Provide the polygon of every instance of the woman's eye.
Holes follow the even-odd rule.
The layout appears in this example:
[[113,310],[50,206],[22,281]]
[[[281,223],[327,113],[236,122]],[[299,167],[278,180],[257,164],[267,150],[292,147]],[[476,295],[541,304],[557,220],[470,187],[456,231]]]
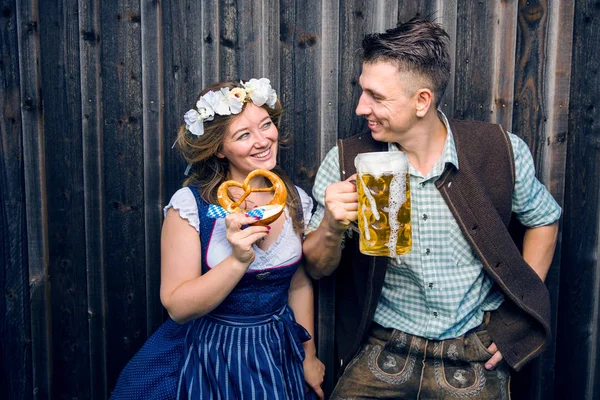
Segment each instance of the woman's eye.
[[237,140],[242,140],[248,137],[249,135],[249,133],[245,132],[247,133],[243,133],[238,136]]

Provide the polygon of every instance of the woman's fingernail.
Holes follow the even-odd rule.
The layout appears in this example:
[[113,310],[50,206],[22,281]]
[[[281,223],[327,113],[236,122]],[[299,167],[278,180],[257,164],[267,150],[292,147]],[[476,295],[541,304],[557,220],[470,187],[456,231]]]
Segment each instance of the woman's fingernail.
[[260,217],[259,216],[255,216],[254,219],[256,220],[260,220]]
[[269,232],[271,228],[271,227],[272,226],[267,225],[266,227],[268,230]]

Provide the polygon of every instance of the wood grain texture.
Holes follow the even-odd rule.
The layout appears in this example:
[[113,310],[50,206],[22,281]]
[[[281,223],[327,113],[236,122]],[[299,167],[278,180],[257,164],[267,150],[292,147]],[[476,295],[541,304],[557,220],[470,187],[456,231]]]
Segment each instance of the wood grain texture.
[[494,109],[492,92],[495,62],[493,48],[489,45],[494,41],[497,22],[497,10],[495,2],[474,1],[458,0],[457,5],[457,30],[455,79],[454,96],[454,111],[453,116],[458,119],[472,119],[486,121],[492,120]]
[[514,90],[517,85],[515,85],[515,47],[520,48],[517,44],[517,23],[518,5],[516,1],[503,1],[499,3],[497,13],[497,21],[493,30],[495,34],[492,59],[494,64],[493,70],[495,75],[492,81],[493,111],[490,121],[501,124],[507,131],[512,131],[512,120]]
[[365,118],[356,117],[355,110],[361,91],[358,80],[360,75],[362,63],[361,43],[365,33],[372,33],[376,31],[373,21],[373,14],[374,3],[360,0],[349,0],[340,4],[340,29],[343,33],[340,37],[339,53],[340,62],[338,95],[340,99],[338,115],[338,138],[345,138],[367,130]]
[[163,56],[162,67],[164,104],[163,109],[163,147],[164,179],[163,204],[166,205],[171,197],[181,186],[184,180],[185,162],[178,152],[172,148],[176,138],[178,128],[183,122],[183,115],[194,105],[201,90],[210,83],[218,80],[218,46],[219,40],[218,25],[210,22],[218,20],[218,7],[211,7],[208,1],[199,6],[194,0],[177,2],[162,2],[161,26],[163,34],[161,39]]
[[[541,41],[544,50],[539,62],[544,64],[540,67],[536,68],[542,75],[529,78],[538,82],[543,99],[540,103],[544,106],[542,112],[544,116],[542,126],[538,127],[537,135],[542,135],[543,145],[541,149],[538,176],[561,206],[564,204],[564,190],[567,147],[568,111],[571,64],[573,19],[574,6],[568,2],[548,1],[546,5],[546,24],[539,24],[534,27],[537,32],[519,33],[522,38],[532,36],[534,41]],[[515,380],[515,387],[523,388],[518,393],[522,399],[549,399],[558,398],[553,384],[556,371],[555,365],[557,338],[555,335],[547,350]],[[557,332],[557,316],[560,297],[559,289],[560,283],[562,240],[559,236],[554,258],[545,283],[550,291],[552,323],[553,332]],[[527,7],[531,5],[521,1],[518,7]],[[526,29],[530,25],[519,25],[519,30]],[[516,71],[520,72],[521,68],[517,65]]]
[[78,5],[76,0],[68,0],[56,6],[47,2],[39,2],[41,79],[43,90],[44,151],[55,156],[45,159],[45,181],[48,211],[47,218],[49,261],[49,274],[51,278],[51,305],[52,371],[62,371],[53,378],[51,396],[57,398],[90,397],[89,388],[89,334],[86,328],[88,320],[85,247],[81,245],[85,234],[85,219],[81,119],[81,93],[80,78]]
[[160,3],[153,0],[143,0],[141,4],[141,53],[142,73],[141,77],[143,98],[142,110],[143,132],[143,170],[144,200],[146,299],[147,327],[146,336],[150,336],[163,323],[163,309],[160,299],[160,236],[163,217],[162,213],[164,193],[163,138],[164,134],[163,115],[164,102],[163,95],[163,66],[161,18],[162,16]]
[[44,129],[42,111],[39,25],[37,1],[22,1],[17,3],[16,14],[18,40],[22,136],[23,150],[25,209],[26,216],[29,293],[32,357],[33,399],[43,399],[48,397],[52,390],[52,373],[51,300],[50,295],[46,185],[45,184],[45,168]]
[[[280,164],[288,173],[295,184],[310,192],[318,163],[318,138],[321,107],[320,84],[320,70],[322,38],[321,32],[322,26],[322,17],[321,10],[316,7],[319,3],[310,1],[297,2],[294,14],[282,14],[281,20],[286,22],[282,25],[281,39],[282,55],[281,67],[282,71],[290,71],[293,78],[292,82],[284,82],[282,97],[284,109],[284,117],[280,131],[281,137],[289,137],[290,143],[280,148]],[[302,10],[312,9],[316,13],[307,13]]]
[[600,172],[600,116],[597,105],[600,100],[598,89],[600,70],[600,20],[598,16],[598,5],[590,2],[575,2],[573,25],[573,46],[571,70],[565,196],[563,225],[560,299],[558,318],[556,372],[556,398],[597,398],[600,391],[599,303],[600,283],[600,269],[598,256],[600,245],[600,183],[598,179]]
[[[437,0],[435,10],[433,15],[438,18],[436,20],[441,24],[448,34],[450,38],[449,45],[448,47],[452,61],[451,70],[451,77],[454,77],[456,73],[456,61],[457,31],[457,0]],[[451,78],[449,81],[439,107],[447,116],[454,116],[455,79]]]
[[139,1],[113,1],[101,1],[102,51],[103,62],[101,72],[102,76],[103,114],[104,123],[102,148],[104,189],[103,198],[105,233],[104,243],[105,250],[107,304],[109,311],[106,321],[107,333],[107,379],[109,390],[113,387],[119,372],[144,342],[147,336],[146,294],[145,225],[143,142],[143,105],[141,49],[141,12]]
[[81,243],[85,246],[86,254],[87,311],[88,317],[90,377],[89,390],[92,399],[103,399],[107,397],[107,358],[106,317],[107,311],[104,233],[103,168],[102,150],[103,136],[101,53],[100,0],[91,2],[83,1],[79,2],[79,32],[81,99],[81,126],[85,220],[85,237]]
[[31,318],[29,302],[26,215],[26,202],[23,184],[24,179],[20,85],[17,26],[16,1],[2,0],[0,6],[2,13],[0,17],[0,171],[0,289],[3,294],[0,298],[0,335],[3,339],[0,348],[0,369],[3,373],[0,382],[4,396],[10,398],[31,397],[33,393],[32,365]]

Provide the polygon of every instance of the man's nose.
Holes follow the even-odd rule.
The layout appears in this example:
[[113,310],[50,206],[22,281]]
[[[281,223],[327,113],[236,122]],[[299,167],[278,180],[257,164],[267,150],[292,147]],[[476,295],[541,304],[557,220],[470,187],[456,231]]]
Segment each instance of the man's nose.
[[370,114],[370,108],[368,102],[364,93],[360,96],[355,112],[358,116],[362,116]]

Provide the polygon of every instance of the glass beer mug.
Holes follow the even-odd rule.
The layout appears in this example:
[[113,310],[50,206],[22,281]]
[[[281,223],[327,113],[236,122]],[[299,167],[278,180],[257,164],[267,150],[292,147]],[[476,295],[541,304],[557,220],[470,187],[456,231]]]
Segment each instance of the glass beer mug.
[[412,246],[410,198],[410,188],[408,170],[408,161],[405,153],[400,151],[380,152],[358,154],[355,159],[359,207],[358,211],[359,245],[361,253],[368,255],[393,257],[397,255],[408,253]]

